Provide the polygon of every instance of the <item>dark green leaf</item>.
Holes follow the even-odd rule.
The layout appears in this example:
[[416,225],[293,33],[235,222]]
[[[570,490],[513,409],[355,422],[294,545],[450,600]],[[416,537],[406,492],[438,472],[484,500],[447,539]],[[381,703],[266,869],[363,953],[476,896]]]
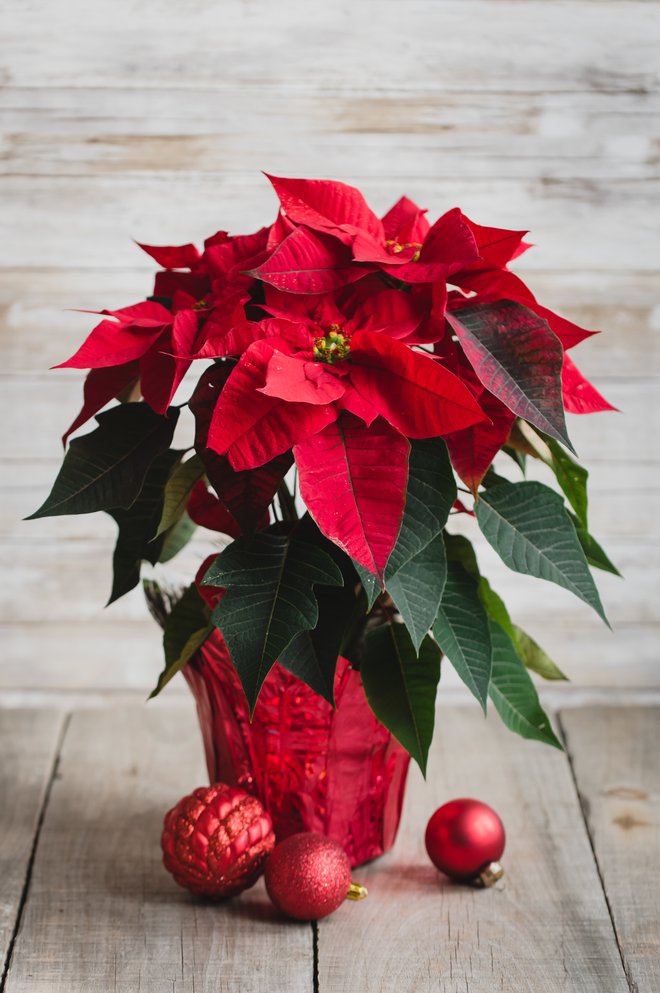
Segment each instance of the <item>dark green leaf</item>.
[[422,642],[428,633],[437,615],[447,575],[447,566],[445,546],[441,533],[411,559],[402,566],[388,582],[388,593],[393,599],[411,637],[415,650],[419,652]]
[[450,560],[448,564],[446,581],[437,617],[433,626],[433,634],[440,647],[455,668],[459,676],[481,704],[485,713],[491,673],[492,655],[488,618],[479,597],[477,583],[461,564]]
[[566,680],[568,679],[542,648],[538,645],[536,641],[519,627],[514,625],[512,638],[517,654],[527,669],[535,672],[546,680]]
[[155,537],[162,510],[163,500],[163,489],[173,464],[180,459],[181,451],[169,450],[157,457],[149,468],[139,498],[127,509],[115,509],[108,512],[118,525],[119,531],[113,557],[113,585],[108,604],[112,603],[135,587],[139,583],[142,560],[155,564],[160,559],[164,536]]
[[354,560],[351,560],[361,582],[367,599],[367,611],[370,611],[379,595],[381,591],[380,585],[378,579],[364,567]]
[[404,625],[388,623],[371,630],[366,636],[364,654],[360,671],[369,705],[378,719],[385,725],[415,760],[425,775],[429,748],[432,740],[435,716],[435,700],[440,674],[441,653],[431,637],[427,637],[423,643],[418,657]]
[[364,598],[356,599],[356,578],[350,558],[323,535],[309,516],[305,515],[296,529],[296,536],[300,539],[314,545],[330,557],[340,569],[343,579],[343,586],[318,586],[315,592],[319,610],[317,625],[311,630],[302,631],[278,657],[278,662],[312,688],[334,706],[334,678],[336,663],[349,627],[365,618]]
[[440,438],[412,441],[409,461],[409,473],[405,509],[399,534],[386,566],[385,577],[386,584],[408,562],[441,533],[457,495],[456,486],[446,445]]
[[511,730],[525,738],[539,740],[562,749],[562,745],[554,734],[548,717],[541,707],[535,687],[527,671],[517,655],[515,647],[507,634],[496,622],[491,620],[490,624],[493,649],[493,662],[490,697],[505,725]]
[[342,572],[329,555],[312,545],[290,536],[271,532],[263,532],[238,538],[219,554],[205,576],[205,584],[226,587],[228,591],[214,610],[213,621],[223,635],[251,706],[255,705],[261,685],[272,666],[300,632],[313,629],[318,622],[318,605],[313,589],[316,585],[341,586],[343,582]]
[[515,571],[553,582],[569,590],[593,608],[607,622],[598,592],[572,522],[559,495],[539,482],[505,483],[481,495],[475,504],[475,512],[481,531],[506,565]]
[[168,615],[164,626],[163,643],[165,658],[165,667],[159,678],[156,686],[149,697],[155,697],[177,672],[181,670],[214,629],[209,618],[210,611],[197,590],[196,586],[193,582],[185,591]]
[[460,563],[468,573],[476,579],[479,579],[479,569],[474,548],[470,540],[461,535],[451,534],[445,531],[444,536],[448,561]]
[[592,566],[620,577],[621,573],[611,561],[603,549],[593,536],[584,528],[576,516],[569,512],[569,515],[574,525],[578,539],[583,550],[588,563]]
[[174,466],[165,486],[162,516],[156,533],[161,534],[173,527],[181,518],[186,508],[190,493],[195,484],[205,473],[205,467],[199,456],[195,454],[185,462],[180,462]]
[[146,403],[127,403],[112,408],[96,416],[99,426],[94,431],[72,441],[50,494],[41,507],[27,519],[68,514],[81,514],[130,507],[139,495],[149,468],[156,457],[169,447],[180,411],[171,407],[165,416],[157,415]]

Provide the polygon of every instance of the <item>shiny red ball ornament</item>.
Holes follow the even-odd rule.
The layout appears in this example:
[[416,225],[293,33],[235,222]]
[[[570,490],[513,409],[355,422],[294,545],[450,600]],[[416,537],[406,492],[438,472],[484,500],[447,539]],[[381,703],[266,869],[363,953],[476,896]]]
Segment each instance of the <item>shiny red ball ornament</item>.
[[289,837],[276,846],[267,861],[265,871],[265,883],[268,894],[277,908],[286,915],[301,920],[316,920],[327,916],[337,909],[346,898],[360,899],[367,895],[364,888],[351,883],[351,868],[349,858],[339,843],[323,835],[313,832],[302,832]]
[[484,885],[490,885],[504,874],[499,862],[505,848],[505,831],[501,820],[491,807],[475,799],[459,798],[445,804],[435,811],[428,823],[425,836],[426,849],[431,860],[439,870],[455,880],[464,882],[478,880]]
[[182,799],[165,816],[161,842],[165,867],[179,884],[195,894],[220,899],[232,896],[253,885],[262,872],[265,860],[276,843],[270,817],[258,799],[237,788],[218,783],[208,787],[201,787]]

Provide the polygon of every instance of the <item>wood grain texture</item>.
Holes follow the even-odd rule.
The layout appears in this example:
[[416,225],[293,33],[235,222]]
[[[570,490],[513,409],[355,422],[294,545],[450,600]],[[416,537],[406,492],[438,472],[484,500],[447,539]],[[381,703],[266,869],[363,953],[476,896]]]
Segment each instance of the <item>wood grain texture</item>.
[[[474,711],[441,707],[426,784],[412,772],[400,838],[391,854],[353,874],[369,887],[369,898],[361,904],[347,906],[319,924],[319,993],[351,993],[355,990],[406,993],[491,993],[495,990],[524,993],[627,993],[628,989],[565,755],[528,742],[523,747],[490,719],[487,723]],[[498,810],[507,828],[504,879],[491,890],[476,890],[451,883],[431,866],[424,850],[423,834],[428,817],[442,803],[455,796],[477,796]]]
[[[54,0],[46,6],[42,0],[11,0],[6,5],[5,81],[14,85],[122,88],[172,86],[189,89],[206,86],[222,91],[226,86],[294,85],[304,91],[392,89],[416,89],[421,78],[428,89],[481,91],[490,85],[494,90],[524,92],[633,89],[646,91],[658,87],[657,44],[660,22],[657,5],[629,0],[625,4],[594,0],[586,2],[531,0],[408,0],[404,20],[397,0],[369,0],[347,6],[342,0],[329,0],[309,15],[309,7],[298,2],[277,5],[277,15],[265,0],[245,3],[240,0],[198,0],[187,14],[161,0],[149,0],[125,5],[126,17],[120,17],[114,0],[97,0],[93,19],[84,0]],[[469,61],[464,46],[466,29],[469,33]],[[56,35],[58,46],[49,44]]]
[[657,854],[660,849],[660,707],[593,707],[561,712],[561,722],[594,849],[610,906],[626,971],[633,993],[655,993],[660,987],[660,906],[658,902],[658,877]]
[[312,991],[312,932],[309,925],[290,925],[276,921],[261,884],[228,904],[197,903],[168,876],[161,864],[159,842],[164,812],[184,794],[206,781],[198,730],[188,712],[163,707],[76,713],[71,722],[38,847],[24,919],[6,985],[6,993],[193,993],[261,993],[265,990]]
[[58,710],[0,710],[0,972],[1,976],[12,941],[25,885],[34,840],[49,784],[53,774],[64,717]]

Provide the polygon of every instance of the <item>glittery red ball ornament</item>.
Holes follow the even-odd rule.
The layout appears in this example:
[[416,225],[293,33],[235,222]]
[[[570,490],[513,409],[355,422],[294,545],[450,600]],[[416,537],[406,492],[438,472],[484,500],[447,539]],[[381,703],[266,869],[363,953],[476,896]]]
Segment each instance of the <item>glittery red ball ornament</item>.
[[258,799],[237,788],[218,783],[208,787],[202,787],[185,797],[165,815],[164,828],[161,841],[164,865],[179,884],[195,894],[218,898],[227,898],[253,885],[262,873],[264,862],[276,843],[271,820]]
[[503,853],[505,844],[505,831],[500,818],[491,807],[475,799],[459,798],[444,804],[433,814],[428,823],[425,836],[426,847],[430,859],[440,871],[458,881],[468,881],[480,878],[483,885],[489,885],[502,875],[502,868],[497,864]]
[[277,845],[267,861],[265,871],[265,883],[268,894],[277,908],[286,915],[301,920],[316,920],[330,914],[338,908],[347,896],[351,887],[351,869],[348,856],[338,842],[315,832],[304,832],[290,836]]

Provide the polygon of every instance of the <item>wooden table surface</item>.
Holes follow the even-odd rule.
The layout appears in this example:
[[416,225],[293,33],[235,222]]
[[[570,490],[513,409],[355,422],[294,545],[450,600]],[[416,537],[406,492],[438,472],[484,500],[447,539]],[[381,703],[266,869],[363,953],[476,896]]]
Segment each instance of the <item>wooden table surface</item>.
[[[159,840],[163,814],[180,796],[205,781],[198,732],[188,707],[158,705],[63,713],[46,709],[0,711],[0,957],[6,962],[3,993],[203,993],[292,993],[376,991],[459,993],[558,993],[656,993],[660,988],[660,910],[658,896],[660,837],[660,707],[568,708],[557,717],[567,753],[520,741],[469,706],[442,706],[427,781],[411,772],[401,832],[392,853],[353,873],[370,888],[367,901],[346,905],[317,925],[280,920],[267,899],[262,883],[224,905],[203,904],[176,886],[161,866]],[[507,827],[506,875],[493,889],[483,891],[451,884],[430,866],[422,846],[425,823],[438,804],[457,795],[475,795],[497,808]]]

